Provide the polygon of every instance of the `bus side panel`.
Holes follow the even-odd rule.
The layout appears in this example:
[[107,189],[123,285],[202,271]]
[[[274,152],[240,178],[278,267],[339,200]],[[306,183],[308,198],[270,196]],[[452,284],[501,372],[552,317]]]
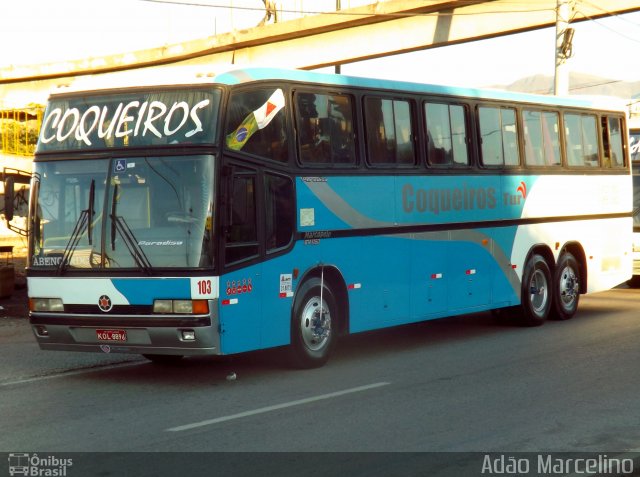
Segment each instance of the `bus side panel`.
[[411,316],[413,320],[421,320],[446,311],[449,305],[448,298],[448,259],[450,252],[448,232],[432,232],[434,233],[418,234],[411,242],[411,273],[409,286],[411,290]]
[[261,273],[263,264],[258,264],[220,276],[220,316],[219,320],[220,326],[221,352],[225,354],[237,353],[261,348],[262,304],[263,283]]
[[514,226],[510,227],[502,227],[491,229],[486,233],[491,236],[492,244],[492,254],[500,271],[493,276],[491,285],[492,293],[492,303],[494,307],[512,306],[520,304],[521,286],[521,274],[522,265],[512,261],[511,257],[515,236],[519,227]]
[[301,256],[300,251],[303,246],[298,242],[291,253],[264,262],[262,270],[262,287],[261,300],[263,307],[262,311],[261,338],[262,347],[271,347],[284,345],[290,342],[291,311],[293,306],[294,292],[300,281],[294,278],[294,269],[298,268],[298,274],[309,266],[307,260],[300,260]]

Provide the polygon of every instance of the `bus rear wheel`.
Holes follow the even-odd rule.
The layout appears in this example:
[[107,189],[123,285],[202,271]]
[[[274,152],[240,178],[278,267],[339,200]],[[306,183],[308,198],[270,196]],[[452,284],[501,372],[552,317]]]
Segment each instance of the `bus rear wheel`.
[[560,320],[566,320],[572,318],[577,311],[580,295],[580,268],[578,263],[574,256],[567,252],[562,254],[558,262],[554,276],[553,318]]
[[546,320],[550,312],[552,303],[552,292],[551,285],[552,281],[550,269],[545,259],[541,255],[535,254],[528,259],[523,275],[521,300],[522,318],[523,324],[527,326],[538,326],[543,324]]
[[298,291],[293,312],[291,326],[291,362],[295,367],[304,368],[320,367],[326,363],[335,345],[336,339],[335,333],[337,316],[337,306],[334,294],[329,287],[318,278],[312,278],[303,284]]

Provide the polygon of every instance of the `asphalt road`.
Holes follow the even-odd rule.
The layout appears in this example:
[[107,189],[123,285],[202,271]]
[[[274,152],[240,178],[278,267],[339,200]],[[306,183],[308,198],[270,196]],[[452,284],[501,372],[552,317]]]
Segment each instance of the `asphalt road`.
[[[640,450],[640,291],[623,287],[582,298],[578,315],[568,322],[549,322],[537,329],[498,324],[488,312],[355,335],[341,340],[333,357],[323,369],[295,371],[285,367],[279,349],[230,357],[189,358],[175,366],[161,367],[134,356],[39,351],[24,318],[0,317],[0,452],[222,452],[281,453],[251,454],[252,470],[260,469],[263,476],[274,464],[302,471],[284,475],[314,475],[329,458],[333,470],[366,471],[366,475],[392,475],[389,469],[419,468],[422,452],[470,452],[471,465],[478,468],[479,456],[486,452],[605,452],[609,455]],[[197,465],[206,465],[188,454],[173,455],[189,475],[197,475]],[[119,475],[118,459],[109,453],[101,457],[117,470],[94,475]],[[149,459],[140,459],[138,472],[125,475],[143,475]],[[450,458],[440,466],[438,454],[432,455],[440,469],[452,467]],[[217,469],[226,454],[217,454]],[[297,465],[291,455],[305,458]],[[151,458],[156,464],[169,457]],[[346,451],[359,454],[322,454]],[[227,465],[238,470],[236,459]]]

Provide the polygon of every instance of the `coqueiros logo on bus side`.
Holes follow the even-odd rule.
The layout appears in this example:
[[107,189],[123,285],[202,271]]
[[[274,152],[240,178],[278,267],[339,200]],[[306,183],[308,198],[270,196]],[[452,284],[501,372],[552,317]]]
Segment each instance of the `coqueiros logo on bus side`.
[[170,106],[160,101],[131,101],[125,104],[120,102],[114,111],[110,111],[107,106],[94,105],[82,111],[77,108],[55,108],[48,113],[43,122],[40,140],[45,144],[55,140],[62,142],[72,137],[90,146],[92,136],[102,139],[122,138],[130,135],[134,137],[152,134],[158,138],[169,137],[184,131],[184,137],[188,138],[203,130],[203,123],[199,115],[200,110],[210,105],[210,99],[205,99],[191,106],[185,101],[176,101]]
[[[440,189],[415,187],[410,184],[405,184],[402,189],[402,201],[404,213],[420,213],[429,212],[436,215],[442,212],[476,210],[495,209],[499,202],[498,195],[494,187],[471,187],[465,184],[461,187]],[[514,195],[508,192],[502,193],[502,204],[506,206],[520,205],[527,198],[527,186],[525,182],[521,181]]]

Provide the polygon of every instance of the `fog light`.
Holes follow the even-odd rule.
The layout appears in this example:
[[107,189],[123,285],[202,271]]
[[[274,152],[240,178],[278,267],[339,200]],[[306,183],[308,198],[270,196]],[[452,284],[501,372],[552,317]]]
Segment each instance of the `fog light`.
[[182,339],[185,341],[195,341],[196,337],[195,336],[195,331],[193,330],[182,330]]
[[35,325],[35,329],[37,336],[43,337],[47,337],[49,335],[48,331],[46,327],[41,325],[37,325],[36,327]]

